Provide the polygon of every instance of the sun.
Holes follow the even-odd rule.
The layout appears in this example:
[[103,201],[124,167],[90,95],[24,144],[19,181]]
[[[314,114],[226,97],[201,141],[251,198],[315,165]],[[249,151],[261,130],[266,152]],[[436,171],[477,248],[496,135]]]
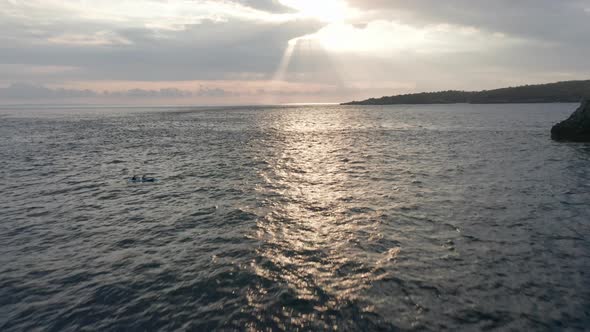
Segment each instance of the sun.
[[345,21],[351,14],[351,9],[346,4],[346,3],[340,0],[279,0],[279,2],[285,6],[292,8],[298,11],[298,14],[304,17],[312,18],[331,23],[340,22]]

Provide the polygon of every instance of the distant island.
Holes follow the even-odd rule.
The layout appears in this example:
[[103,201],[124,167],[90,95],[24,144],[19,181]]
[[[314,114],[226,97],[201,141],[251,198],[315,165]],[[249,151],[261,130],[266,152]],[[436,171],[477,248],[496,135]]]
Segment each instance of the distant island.
[[547,84],[531,85],[473,92],[452,90],[436,92],[429,92],[391,96],[344,103],[341,105],[384,105],[407,104],[449,104],[460,103],[483,104],[518,103],[530,103],[579,102],[584,98],[590,98],[590,80],[582,81],[566,81]]

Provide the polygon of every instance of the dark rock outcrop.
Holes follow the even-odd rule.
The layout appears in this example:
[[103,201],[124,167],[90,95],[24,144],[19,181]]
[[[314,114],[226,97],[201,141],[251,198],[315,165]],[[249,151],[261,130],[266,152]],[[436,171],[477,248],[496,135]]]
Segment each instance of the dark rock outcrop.
[[584,99],[582,102],[580,107],[566,120],[554,126],[551,131],[552,139],[562,141],[585,142],[590,142],[590,103],[588,99]]

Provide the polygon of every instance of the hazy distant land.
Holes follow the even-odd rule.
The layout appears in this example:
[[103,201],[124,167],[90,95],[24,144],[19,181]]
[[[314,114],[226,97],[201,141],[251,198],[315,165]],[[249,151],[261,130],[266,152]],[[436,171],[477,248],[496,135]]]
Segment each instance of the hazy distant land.
[[483,104],[520,103],[541,103],[564,102],[579,102],[582,98],[586,97],[590,98],[590,80],[583,81],[568,81],[546,84],[534,85],[530,85],[472,92],[451,90],[447,91],[419,93],[373,98],[362,101],[355,101],[342,104],[343,105],[381,105],[404,104],[447,104],[460,103]]

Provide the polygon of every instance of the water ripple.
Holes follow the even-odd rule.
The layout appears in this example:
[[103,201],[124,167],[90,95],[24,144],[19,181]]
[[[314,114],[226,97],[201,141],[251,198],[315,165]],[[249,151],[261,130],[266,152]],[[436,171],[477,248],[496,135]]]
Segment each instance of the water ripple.
[[[571,112],[575,105],[447,105],[404,107],[341,107],[331,106],[203,109],[162,112],[156,110],[2,111],[0,126],[0,168],[5,182],[0,187],[0,331],[155,330],[395,331],[484,330],[586,330],[588,325],[590,247],[587,217],[590,213],[590,149],[584,144],[556,144],[547,138],[548,127]],[[158,177],[159,183],[131,184],[125,179],[135,174]]]

